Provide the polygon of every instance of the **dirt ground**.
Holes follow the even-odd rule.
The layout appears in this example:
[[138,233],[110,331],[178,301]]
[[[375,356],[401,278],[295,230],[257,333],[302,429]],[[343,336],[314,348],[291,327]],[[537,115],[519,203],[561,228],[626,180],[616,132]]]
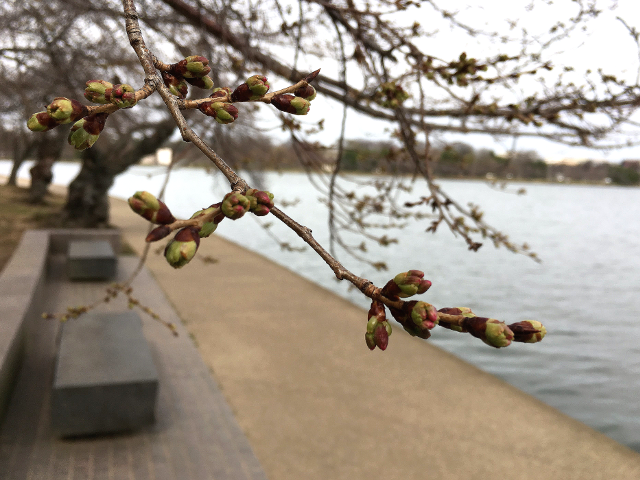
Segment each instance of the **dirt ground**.
[[53,228],[60,226],[60,216],[65,200],[62,196],[48,194],[43,204],[33,204],[28,202],[28,189],[14,186],[2,185],[0,189],[0,270],[1,272],[10,258],[24,231],[28,229]]

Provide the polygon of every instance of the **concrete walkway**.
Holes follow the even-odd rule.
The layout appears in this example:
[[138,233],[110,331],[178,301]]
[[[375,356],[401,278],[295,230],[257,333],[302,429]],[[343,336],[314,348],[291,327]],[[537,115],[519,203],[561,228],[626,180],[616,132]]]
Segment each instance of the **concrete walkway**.
[[[364,343],[365,311],[260,256],[214,236],[202,241],[198,257],[210,255],[220,261],[211,265],[196,259],[181,270],[173,270],[158,253],[150,255],[147,265],[195,339],[201,355],[213,373],[269,479],[274,480],[467,479],[576,479],[637,480],[640,476],[640,455],[492,376],[423,341],[412,338],[396,327],[389,350],[369,352]],[[143,249],[148,223],[131,212],[124,201],[112,200],[112,223],[122,228],[123,237],[138,253]]]
[[[61,325],[58,321],[31,318],[26,326],[25,359],[0,430],[0,480],[267,480],[234,416],[180,320],[149,272],[144,268],[133,284],[136,297],[144,304],[150,306],[165,320],[175,323],[180,336],[174,337],[166,327],[142,314],[144,334],[150,344],[160,379],[155,425],[133,433],[62,440],[53,435],[50,426],[50,397],[57,351],[56,338]],[[108,283],[100,282],[68,282],[65,273],[65,257],[50,260],[42,301],[47,312],[63,312],[70,306],[90,304],[103,297]],[[135,256],[119,258],[117,282],[126,280],[139,262]],[[128,309],[124,299],[117,299],[98,307],[97,311],[122,311]]]

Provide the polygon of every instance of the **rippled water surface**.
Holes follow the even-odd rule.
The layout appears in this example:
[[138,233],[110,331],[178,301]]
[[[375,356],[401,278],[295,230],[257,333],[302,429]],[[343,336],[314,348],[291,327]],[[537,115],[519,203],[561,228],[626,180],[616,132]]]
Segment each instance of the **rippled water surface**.
[[[370,257],[388,262],[390,273],[377,272],[343,254],[340,258],[348,269],[381,285],[393,274],[413,268],[424,270],[433,285],[424,298],[438,307],[469,306],[478,314],[512,322],[529,318],[544,321],[549,333],[540,345],[516,344],[506,349],[496,350],[467,335],[436,328],[430,341],[572,416],[640,452],[640,240],[640,188],[569,185],[527,184],[524,197],[493,190],[480,181],[441,181],[442,188],[463,204],[472,201],[483,206],[486,221],[509,235],[516,242],[528,242],[544,261],[540,265],[525,257],[486,245],[476,253],[468,252],[463,242],[444,229],[436,234],[425,233],[426,224],[411,224],[397,235],[401,242],[384,249],[370,244]],[[361,294],[334,280],[329,268],[313,253],[283,252],[256,224],[254,215],[241,221],[223,223],[217,233],[265,255],[362,306],[368,306]],[[326,211],[304,173],[264,174],[264,186],[275,194],[277,199],[301,199],[299,204],[283,209],[291,216],[312,229],[320,243],[327,242]],[[221,177],[210,177],[195,169],[174,171],[165,199],[176,215],[185,216],[218,200],[226,189]],[[124,199],[140,188],[157,192],[162,181],[160,168],[134,167],[118,178],[110,193]],[[55,167],[54,183],[67,184],[77,170],[78,165],[60,164]],[[273,231],[293,245],[301,244],[298,237],[274,221]],[[0,173],[9,172],[9,162],[0,162]],[[426,194],[417,186],[411,195]]]

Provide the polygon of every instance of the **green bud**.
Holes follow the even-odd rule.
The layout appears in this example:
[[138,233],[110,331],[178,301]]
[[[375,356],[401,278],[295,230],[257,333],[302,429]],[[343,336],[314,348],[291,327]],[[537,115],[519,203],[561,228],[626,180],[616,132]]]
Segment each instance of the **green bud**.
[[80,102],[64,97],[56,97],[54,101],[47,106],[47,112],[51,118],[59,124],[65,124],[76,120],[87,113],[87,109]]
[[233,220],[240,218],[249,210],[250,204],[249,200],[244,196],[236,192],[232,192],[225,195],[221,207],[221,209],[225,216]]
[[167,72],[162,72],[162,77],[165,84],[171,93],[179,98],[184,99],[188,92],[188,85],[184,78],[180,76],[174,75]]
[[406,303],[406,308],[411,308],[410,313],[411,319],[416,326],[422,329],[433,329],[437,323],[438,325],[438,313],[435,307],[428,303],[420,301],[415,301]]
[[[215,222],[215,217],[209,222],[205,222],[202,226],[199,232],[199,236],[202,238],[205,238],[209,236],[217,229],[218,223]],[[212,214],[215,212],[220,212],[219,206],[212,206],[205,209],[200,210],[194,213],[191,218],[193,219],[200,216]]]
[[509,325],[509,328],[513,331],[514,337],[513,341],[527,343],[536,343],[542,340],[545,336],[547,332],[543,324],[534,320],[526,320]]
[[59,123],[62,124],[71,122],[71,116],[73,112],[73,105],[70,99],[63,97],[56,97],[54,101],[47,106],[47,111],[51,117]]
[[509,346],[514,338],[514,334],[505,323],[495,319],[489,319],[486,325],[485,336],[482,340],[489,345],[498,348]]
[[127,200],[133,211],[153,223],[164,225],[173,223],[175,220],[169,209],[165,204],[150,193],[145,191],[139,191]]
[[68,138],[68,143],[78,150],[83,150],[92,146],[97,140],[104,127],[108,114],[106,113],[97,113],[81,119],[72,126]]
[[49,114],[47,111],[44,111],[33,114],[27,121],[27,126],[31,131],[38,132],[47,131],[59,125]]
[[385,328],[387,332],[387,334],[389,337],[392,333],[392,328],[389,322],[387,321],[383,321],[385,322],[381,322],[382,324]]
[[306,115],[310,108],[310,103],[303,98],[294,96],[289,94],[282,94],[276,95],[271,99],[271,104],[275,106],[278,109],[285,112],[298,115]]
[[421,294],[425,292],[430,288],[431,284],[430,280],[423,280],[424,274],[422,271],[414,270],[409,270],[411,271],[401,273],[397,275],[393,279],[400,291],[399,291],[398,296],[402,298],[410,297],[416,294]]
[[198,105],[198,109],[203,113],[216,119],[217,122],[221,124],[229,124],[236,120],[238,116],[238,109],[230,103],[220,102],[205,102]]
[[292,107],[294,107],[296,111],[295,112],[296,115],[305,115],[309,112],[310,108],[310,102],[303,98],[299,97],[295,97],[290,103]]
[[86,99],[94,103],[102,104],[106,104],[110,103],[110,97],[113,86],[111,83],[103,80],[91,80],[86,82],[86,86],[84,95]]
[[367,332],[370,333],[374,333],[375,329],[376,329],[379,323],[378,318],[377,316],[373,316],[369,318],[367,325]]
[[125,84],[118,84],[114,85],[110,96],[110,101],[114,104],[120,109],[130,108],[137,104],[137,100],[135,94],[135,89],[131,85]]
[[202,56],[189,56],[184,59],[185,65],[185,71],[181,74],[186,78],[200,78],[205,76],[209,74],[212,69],[207,65],[209,64],[208,59]]
[[255,98],[252,98],[252,100],[256,99],[265,95],[269,91],[270,86],[266,77],[261,75],[253,75],[246,80],[246,83]]
[[370,350],[375,350],[376,346],[375,338],[373,333],[367,333],[369,332],[365,333],[365,339],[367,346]]
[[168,263],[174,268],[180,268],[187,264],[194,257],[199,245],[200,239],[197,229],[192,227],[186,227],[188,228],[181,229],[169,243],[165,249],[164,255]]

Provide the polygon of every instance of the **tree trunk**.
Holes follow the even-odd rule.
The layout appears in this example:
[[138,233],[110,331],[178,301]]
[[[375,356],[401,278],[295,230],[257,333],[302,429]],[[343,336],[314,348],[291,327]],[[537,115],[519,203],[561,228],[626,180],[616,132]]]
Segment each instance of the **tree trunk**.
[[13,158],[13,163],[10,175],[7,181],[7,185],[17,186],[17,175],[20,168],[28,156],[30,156],[36,147],[36,143],[32,138],[28,139],[25,135],[19,134],[14,137]]
[[82,167],[79,173],[69,186],[67,200],[64,210],[64,223],[72,227],[95,228],[106,227],[109,223],[109,206],[108,191],[117,175],[123,172],[130,166],[138,162],[141,157],[155,152],[171,135],[176,127],[174,120],[170,119],[157,125],[152,134],[136,142],[130,138],[121,138],[111,146],[101,146],[99,141],[91,148],[83,151],[82,157],[83,161]]
[[59,159],[62,153],[67,133],[62,130],[54,130],[51,135],[41,137],[37,147],[37,153],[36,164],[30,169],[31,179],[31,183],[29,195],[30,202],[35,203],[42,203],[46,194],[53,177],[52,168],[55,161]]

